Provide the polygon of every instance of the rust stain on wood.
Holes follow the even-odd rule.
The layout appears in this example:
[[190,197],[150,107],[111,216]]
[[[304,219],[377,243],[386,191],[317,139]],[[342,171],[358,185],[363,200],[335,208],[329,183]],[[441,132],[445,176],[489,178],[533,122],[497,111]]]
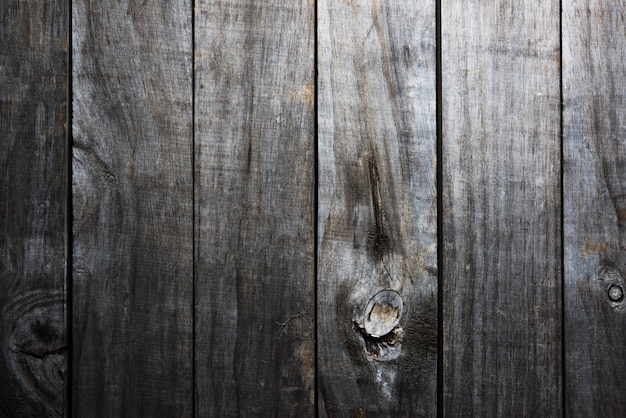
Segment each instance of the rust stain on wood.
[[314,104],[315,92],[315,88],[314,84],[308,84],[303,87],[303,89],[299,92],[299,96],[306,102],[310,104]]
[[586,258],[590,255],[596,254],[607,250],[611,248],[611,244],[604,242],[592,242],[589,236],[587,236],[583,248],[583,258],[587,259]]
[[567,67],[567,63],[565,59],[560,56],[560,54],[553,54],[552,56],[552,60],[557,64],[559,68],[565,69]]

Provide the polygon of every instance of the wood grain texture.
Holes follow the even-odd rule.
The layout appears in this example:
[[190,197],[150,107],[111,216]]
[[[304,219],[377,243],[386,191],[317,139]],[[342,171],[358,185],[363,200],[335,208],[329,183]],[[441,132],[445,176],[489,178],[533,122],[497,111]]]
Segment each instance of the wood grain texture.
[[608,1],[574,0],[563,3],[564,188],[565,317],[566,415],[574,417],[603,416],[622,416],[626,408],[626,303],[624,299],[626,264],[626,126],[626,35],[624,31],[626,16],[626,3],[620,0]]
[[195,46],[196,198],[196,341],[197,411],[199,416],[312,416],[314,408],[314,209],[315,184],[314,171],[314,5],[309,0],[262,2],[249,0],[201,1],[196,2]]
[[318,302],[319,416],[432,416],[436,414],[437,306],[436,139],[435,31],[435,1],[338,1],[320,0],[318,4],[319,68],[319,222],[318,243],[319,247]]
[[64,408],[64,391],[67,361],[66,354],[65,288],[67,235],[66,231],[67,185],[67,49],[67,0],[46,1],[0,1],[0,415],[17,417],[62,416]]
[[150,2],[140,1],[94,1],[73,1],[73,74],[74,314],[73,369],[74,411],[77,416],[190,416],[192,412],[192,275],[193,249],[191,7],[187,1]]
[[536,2],[520,0],[489,2],[473,0],[468,2],[442,1],[442,138],[443,306],[443,356],[444,412],[446,416],[559,416],[561,412],[561,325],[560,164],[559,1]]

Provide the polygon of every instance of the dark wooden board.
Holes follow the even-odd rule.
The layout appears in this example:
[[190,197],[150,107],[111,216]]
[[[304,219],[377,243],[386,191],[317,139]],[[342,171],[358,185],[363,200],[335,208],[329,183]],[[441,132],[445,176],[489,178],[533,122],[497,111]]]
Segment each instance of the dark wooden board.
[[74,412],[78,416],[190,416],[192,412],[192,338],[193,189],[192,184],[192,67],[191,6],[188,1],[148,2],[143,1],[107,2],[94,1],[73,1],[73,162],[74,254],[73,277],[74,314],[73,345]]
[[219,2],[201,0],[196,3],[195,25],[196,239],[196,286],[195,290],[197,410],[199,416],[312,416],[314,408],[314,329],[314,215],[315,211],[314,126],[314,2],[232,0]]
[[566,415],[574,417],[604,417],[623,416],[626,409],[626,303],[624,299],[626,266],[626,128],[626,11],[624,1],[563,1],[564,190],[565,318],[565,385]]
[[319,416],[434,416],[437,408],[437,267],[435,1],[341,1],[319,0],[318,5],[319,67],[319,222],[318,243],[319,247],[318,302]]
[[442,159],[443,295],[443,409],[445,416],[559,416],[562,412],[561,314],[560,153],[559,2],[520,0],[492,2],[473,0],[465,2],[442,1]]
[[0,415],[17,417],[62,416],[64,409],[64,398],[67,366],[66,349],[66,295],[65,291],[67,230],[66,226],[67,204],[67,75],[68,37],[67,0],[52,0],[48,2],[7,0],[0,2]]

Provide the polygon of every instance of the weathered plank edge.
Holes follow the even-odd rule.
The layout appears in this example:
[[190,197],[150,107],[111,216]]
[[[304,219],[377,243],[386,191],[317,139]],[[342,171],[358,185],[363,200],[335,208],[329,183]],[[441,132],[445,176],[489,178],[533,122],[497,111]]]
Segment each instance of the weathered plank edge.
[[2,173],[0,184],[2,215],[0,219],[0,278],[0,393],[2,413],[21,416],[62,415],[65,407],[67,350],[66,298],[65,293],[67,246],[66,178],[67,144],[67,49],[67,0],[56,0],[45,4],[35,1],[5,1],[0,7],[2,42],[0,61],[1,142],[0,167]]
[[[199,2],[196,15],[195,77],[196,173],[196,217],[201,220],[196,227],[198,282],[196,286],[197,388],[197,413],[201,415],[218,414],[242,415],[263,413],[273,415],[289,410],[311,413],[314,406],[315,319],[314,314],[314,191],[314,89],[313,42],[314,34],[313,1],[265,3],[242,0],[222,3]],[[255,326],[265,331],[257,336]],[[211,277],[211,281],[202,281],[200,277]]]
[[[516,356],[519,370],[508,367],[505,358],[500,359],[501,367],[506,373],[499,377],[502,383],[497,386],[503,393],[497,401],[490,401],[487,388],[489,375],[480,380],[482,387],[468,390],[466,380],[478,375],[473,368],[471,357],[480,358],[485,355],[485,350],[489,350],[494,357],[499,355],[493,344],[500,340],[500,345],[514,337],[508,337],[504,328],[500,338],[494,332],[492,337],[485,340],[489,344],[482,346],[480,337],[475,338],[469,329],[489,328],[498,315],[494,309],[488,308],[486,316],[473,313],[471,306],[485,306],[480,299],[473,301],[471,292],[467,297],[461,298],[461,302],[470,306],[460,307],[455,314],[458,322],[464,321],[458,332],[460,336],[456,341],[444,343],[444,362],[450,360],[450,350],[462,353],[465,348],[470,362],[462,361],[461,355],[456,355],[455,364],[447,364],[444,374],[449,380],[444,382],[445,405],[457,404],[452,409],[454,414],[474,405],[478,409],[476,413],[480,414],[483,408],[489,408],[489,414],[502,413],[509,409],[531,408],[548,409],[554,412],[559,411],[562,402],[558,400],[561,390],[561,380],[560,376],[562,355],[561,349],[554,350],[554,345],[546,347],[545,343],[559,345],[561,341],[559,328],[562,321],[559,316],[563,310],[557,305],[561,303],[560,278],[561,253],[558,242],[561,222],[559,218],[559,194],[558,149],[560,138],[557,124],[550,126],[548,124],[538,125],[542,121],[552,121],[547,115],[552,114],[555,120],[560,116],[556,115],[558,91],[553,87],[557,85],[558,45],[555,35],[558,35],[556,22],[558,2],[542,3],[547,10],[543,13],[539,10],[534,12],[529,2],[516,2],[503,4],[501,10],[497,10],[495,5],[490,9],[488,4],[471,1],[464,11],[462,4],[452,6],[444,9],[444,24],[449,25],[444,31],[453,31],[458,27],[463,28],[463,23],[469,31],[462,35],[458,35],[451,46],[461,51],[475,50],[463,59],[463,53],[452,53],[446,47],[451,44],[451,35],[444,35],[443,53],[447,68],[442,67],[444,83],[452,77],[466,86],[455,91],[454,96],[444,92],[444,126],[444,133],[448,139],[444,139],[444,172],[448,168],[465,166],[465,172],[479,174],[473,180],[472,185],[482,177],[488,190],[486,194],[477,188],[478,192],[474,193],[471,186],[466,186],[466,179],[458,180],[449,175],[449,181],[443,185],[444,201],[443,213],[444,224],[452,233],[458,225],[451,224],[450,219],[456,212],[460,218],[465,213],[472,213],[479,221],[491,218],[491,222],[484,223],[479,237],[474,237],[473,225],[452,239],[446,235],[446,245],[440,249],[446,257],[443,264],[451,267],[441,272],[445,275],[450,274],[458,279],[470,275],[476,279],[476,284],[471,284],[478,299],[486,293],[495,296],[495,301],[505,304],[507,308],[501,318],[501,323],[524,321],[524,314],[530,321],[541,322],[541,318],[546,319],[549,330],[541,326],[536,327],[537,332],[530,334],[535,341],[528,344],[526,349],[516,350],[521,353]],[[495,197],[490,202],[498,202],[498,191],[494,191],[494,187],[513,191],[518,190],[511,185],[525,182],[526,186],[522,190],[536,202],[546,202],[546,206],[534,204],[527,211],[519,210],[521,203],[516,203],[512,209],[509,223],[502,215],[498,206],[484,204],[490,195]],[[519,232],[524,230],[515,226],[514,222],[526,218],[532,221],[540,209],[544,215],[543,218],[548,224],[540,223],[528,224],[545,243],[549,254],[558,258],[551,261],[533,263],[532,260],[547,259],[542,250],[535,248],[535,245],[523,245],[524,235]],[[543,137],[548,136],[549,141],[540,140],[539,144],[546,150],[540,154],[542,160],[531,158],[539,147],[525,149],[518,143],[500,135],[503,144],[510,144],[511,148],[499,147],[493,139],[499,135],[493,130],[498,128],[503,132],[537,140],[538,134]],[[526,283],[522,288],[518,282],[512,280],[509,287],[500,286],[499,292],[494,289],[493,273],[504,274],[506,278],[514,277],[512,269],[506,267],[507,263],[512,263],[516,261],[523,267],[526,260],[530,261],[526,269],[521,267]],[[512,150],[530,163],[541,161],[538,172],[544,175],[534,180],[532,174],[523,174],[530,172],[523,167],[512,171],[513,164],[502,170],[490,170],[491,167],[504,167],[502,161],[521,164],[512,157]],[[459,102],[458,95],[467,100],[468,94],[475,99],[464,108],[465,113],[474,114],[473,123],[466,123],[467,130],[463,131],[457,128],[465,124],[457,122],[451,123],[446,121],[454,118],[456,114],[463,115],[463,109],[454,110],[450,103],[455,104]],[[511,75],[500,77],[501,84],[494,80],[494,71],[503,71],[503,68],[518,70],[524,68],[526,88],[519,88],[519,83],[513,88],[507,88]],[[504,98],[514,98],[508,101],[502,100],[499,108],[494,107],[484,112],[485,118],[495,115],[486,126],[482,126],[482,112],[479,119],[476,106],[481,106],[488,100],[494,100],[494,91]],[[476,158],[474,162],[461,151],[454,154],[457,160],[451,163],[445,158],[450,149],[458,148],[454,143],[467,148],[476,147],[473,141],[477,139],[484,139],[484,147],[475,148],[473,153]],[[445,312],[451,312],[457,300],[454,295],[462,295],[466,292],[454,288],[453,282],[445,279],[446,301]],[[516,234],[518,242],[518,250],[511,252],[510,239],[506,240],[505,232],[499,232],[503,245],[494,248],[493,232],[510,230],[510,234]],[[517,286],[520,290],[519,295],[531,294],[527,289],[540,289],[546,293],[537,292],[533,295],[523,297],[527,301],[521,305],[517,297],[504,297]],[[515,120],[507,120],[510,115],[530,118],[537,123],[520,123],[521,126],[537,126],[527,130],[516,128]],[[528,7],[530,19],[535,19],[538,24],[536,28],[518,9],[513,12],[514,7]],[[507,395],[515,385],[531,395],[511,397]],[[540,367],[533,366],[533,358],[526,359],[525,350],[532,352],[535,350],[534,360],[543,361]],[[526,376],[526,381],[530,383],[535,375],[537,381],[541,382],[541,386],[520,382],[517,376]],[[475,25],[477,17],[493,22],[491,27]],[[474,259],[467,264],[468,272],[465,271],[466,264],[461,260],[471,251]],[[462,195],[456,198],[460,207],[454,207],[449,204],[449,196]],[[503,200],[510,203],[520,197],[519,191],[506,194],[515,198]],[[452,389],[448,385],[452,385],[451,370],[456,374],[457,387]],[[506,260],[503,268],[495,261],[497,255]],[[485,252],[491,244],[489,254],[495,251],[501,251],[492,257],[485,256]],[[484,277],[492,277],[490,286],[485,290]],[[530,82],[529,73],[537,74],[536,83]],[[477,342],[475,355],[468,341]],[[464,240],[471,244],[469,250],[460,245]],[[487,93],[487,97],[479,97],[481,86]],[[447,89],[454,89],[453,83],[447,81],[445,85]],[[444,334],[444,340],[450,341],[451,331]],[[467,41],[468,32],[476,37],[471,41]],[[529,254],[520,260],[519,255],[523,251]],[[496,14],[504,12],[500,19],[495,20]],[[549,232],[547,242],[544,236],[546,228]],[[447,313],[443,320],[451,319],[451,314]],[[445,330],[450,329],[450,322],[444,325]],[[458,399],[461,392],[465,393],[464,399]],[[528,34],[528,46],[523,34]],[[531,66],[534,61],[538,64],[536,69]],[[558,364],[558,371],[553,372],[554,366]],[[475,220],[469,219],[468,223],[476,224]],[[454,266],[455,258],[458,265],[455,272]],[[460,371],[460,365],[464,365],[465,371]],[[516,311],[521,313],[515,321]],[[509,113],[504,109],[507,102]],[[507,385],[505,378],[513,383]],[[494,223],[494,219],[499,220],[499,225]],[[531,285],[530,280],[539,281]],[[513,316],[506,316],[507,310]],[[522,328],[529,332],[528,326]],[[521,204],[530,206],[530,202]],[[535,312],[544,312],[540,316]],[[510,29],[517,25],[518,29]],[[484,78],[487,82],[480,83]],[[471,81],[467,82],[469,74]],[[495,35],[499,29],[499,36]],[[522,175],[513,177],[517,173]],[[542,378],[544,374],[549,378]],[[466,189],[470,191],[463,194]],[[485,370],[479,366],[479,370]],[[527,113],[531,111],[536,114]]]
[[623,59],[626,36],[623,29],[626,12],[621,1],[581,1],[572,0],[562,4],[562,55],[564,127],[564,272],[565,368],[565,412],[567,416],[620,416],[626,407],[626,399],[623,394],[626,383],[626,362],[622,354],[626,348],[626,303],[623,298],[625,270],[626,225],[624,221],[626,210],[626,172],[625,168],[626,154],[624,131],[626,124],[625,100],[626,66]]
[[74,327],[75,389],[81,396],[73,396],[74,412],[98,410],[104,414],[118,415],[123,408],[130,414],[154,414],[187,415],[191,409],[192,335],[191,312],[192,254],[191,179],[191,77],[190,11],[185,1],[156,4],[118,4],[101,7],[95,2],[74,2],[72,18],[82,26],[75,25],[73,44],[76,54],[73,61],[74,137],[74,234]]
[[[375,1],[358,4],[324,1],[320,5],[320,83],[319,135],[318,240],[318,300],[319,364],[320,400],[317,413],[324,414],[417,414],[436,410],[437,295],[436,260],[436,141],[435,8],[394,2],[390,4]],[[401,321],[410,328],[403,343],[382,351],[379,340],[368,331],[362,316],[370,301],[383,293],[395,307],[394,298],[405,297],[411,315]]]

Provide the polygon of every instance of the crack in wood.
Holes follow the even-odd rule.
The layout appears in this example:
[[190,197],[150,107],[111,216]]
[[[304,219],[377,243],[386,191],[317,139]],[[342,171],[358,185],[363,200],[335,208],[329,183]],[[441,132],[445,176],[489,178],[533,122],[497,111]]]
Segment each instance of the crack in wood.
[[369,232],[368,239],[368,246],[374,254],[380,260],[390,249],[390,240],[386,230],[386,214],[381,191],[381,183],[377,163],[373,154],[369,162],[369,176],[372,199],[375,222],[375,226],[374,230]]
[[50,356],[57,355],[64,355],[67,351],[67,347],[63,346],[55,350],[49,351],[45,351],[41,353],[38,353],[31,350],[22,349],[18,348],[12,348],[11,351],[15,353],[23,354],[27,356],[32,357],[39,360],[43,360]]
[[100,177],[105,183],[107,185],[112,188],[117,187],[118,181],[113,171],[109,165],[97,155],[96,151],[94,150],[92,146],[78,139],[74,139],[73,146],[75,150],[79,150],[85,153],[89,158],[93,160],[94,164],[97,168],[100,173]]
[[388,333],[379,337],[371,335],[355,321],[354,324],[356,330],[361,337],[368,353],[372,359],[380,361],[388,361],[396,359],[399,355],[401,351],[401,341],[403,333],[402,327],[398,326],[395,327]]

